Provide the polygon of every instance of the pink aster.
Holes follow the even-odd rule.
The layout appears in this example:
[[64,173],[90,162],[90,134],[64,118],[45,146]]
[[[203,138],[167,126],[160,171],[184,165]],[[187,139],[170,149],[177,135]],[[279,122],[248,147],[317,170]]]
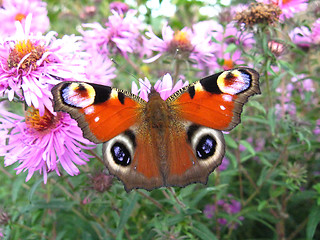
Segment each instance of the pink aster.
[[289,34],[290,37],[293,42],[294,43],[298,46],[302,48],[308,48],[311,46],[312,42],[311,36],[311,32],[308,27],[304,26],[302,26],[300,27],[294,28]]
[[222,26],[217,23],[218,24],[214,26],[217,30],[212,33],[212,35],[215,39],[217,41],[220,43],[225,43],[229,44],[233,43],[238,45],[242,45],[244,47],[250,48],[255,42],[254,36],[253,33],[246,31],[241,31],[236,27],[236,23],[233,21],[229,23],[224,27]]
[[295,13],[298,13],[306,10],[308,6],[308,0],[257,0],[257,2],[262,2],[266,4],[273,4],[278,5],[282,12],[282,13],[280,16],[280,20],[284,20],[293,17]]
[[102,27],[99,23],[93,23],[83,24],[83,27],[90,29],[85,31],[81,29],[80,32],[84,38],[84,49],[91,51],[96,51],[101,54],[105,54],[109,55],[120,54],[127,58],[129,53],[136,53],[142,56],[144,52],[142,44],[142,39],[140,35],[140,30],[142,30],[142,24],[140,20],[134,15],[138,12],[134,10],[130,10],[124,15],[112,10],[113,15],[110,16],[105,24],[106,28]]
[[229,70],[234,68],[237,66],[246,64],[242,58],[241,50],[237,49],[233,52],[226,52],[227,46],[226,44],[222,45],[217,53],[217,57],[221,60],[221,66],[223,70]]
[[2,0],[2,8],[0,8],[0,20],[1,24],[0,31],[1,35],[5,35],[7,36],[11,35],[15,33],[15,22],[19,20],[24,27],[26,23],[26,18],[30,13],[32,16],[32,24],[30,28],[30,32],[39,32],[43,33],[48,30],[49,26],[49,19],[47,15],[46,3],[40,0]]
[[116,74],[115,73],[116,69],[113,65],[112,67],[113,62],[106,56],[98,53],[97,52],[93,52],[87,59],[88,63],[86,67],[85,68],[85,74],[88,81],[93,83],[111,86],[112,84],[111,79],[115,78]]
[[155,61],[163,55],[169,55],[173,56],[176,60],[190,61],[195,64],[212,62],[212,58],[214,57],[214,46],[212,43],[210,34],[203,30],[203,25],[198,24],[192,27],[191,29],[186,27],[179,31],[173,31],[171,27],[165,24],[162,29],[162,39],[155,35],[151,28],[146,34],[148,38],[145,43],[145,47],[155,52],[157,54],[143,62],[149,63]]
[[52,96],[50,91],[53,85],[62,80],[85,80],[84,70],[85,62],[82,58],[83,53],[80,52],[81,47],[79,41],[82,38],[73,36],[65,36],[61,39],[55,39],[56,32],[50,32],[44,36],[40,34],[35,35],[30,33],[31,15],[28,15],[24,30],[20,22],[16,22],[17,31],[15,36],[0,43],[0,95],[7,94],[10,101],[16,96],[21,100],[24,100],[28,106],[33,106],[39,110],[42,116],[46,107],[49,111],[53,112],[52,104],[51,100]]
[[[173,82],[172,78],[170,74],[165,74],[167,75],[164,75],[162,80],[159,80],[155,83],[154,88],[157,92],[159,92],[162,99],[165,100],[171,95],[180,89],[188,85],[188,81],[184,82],[180,79],[173,87]],[[140,97],[146,101],[148,101],[148,93],[149,95],[151,89],[151,85],[148,79],[146,77],[145,80],[139,79],[140,89],[138,87],[136,83],[134,81],[132,84],[132,93],[139,96]]]
[[6,132],[6,134],[1,136],[1,140],[6,139],[9,144],[0,147],[6,151],[4,155],[4,163],[6,167],[15,163],[19,164],[15,169],[18,174],[22,172],[29,171],[25,181],[28,181],[36,171],[43,175],[44,182],[47,183],[47,174],[54,170],[60,177],[60,169],[61,167],[71,176],[79,174],[79,170],[76,165],[85,165],[91,156],[83,152],[82,149],[92,149],[86,145],[91,143],[82,137],[82,132],[75,120],[71,119],[69,115],[65,113],[58,113],[54,115],[48,111],[45,111],[44,115],[40,116],[38,111],[33,108],[29,108],[25,117],[25,122],[23,117],[17,115],[6,111],[1,111],[0,128],[0,132]]
[[312,28],[311,38],[313,43],[316,44],[320,44],[320,18],[318,19],[313,23]]

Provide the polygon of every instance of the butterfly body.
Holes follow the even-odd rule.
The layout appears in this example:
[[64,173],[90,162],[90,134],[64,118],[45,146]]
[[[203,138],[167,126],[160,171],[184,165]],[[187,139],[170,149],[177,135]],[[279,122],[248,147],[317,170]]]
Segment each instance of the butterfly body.
[[111,87],[79,82],[63,82],[54,87],[52,91],[54,98],[54,107],[56,111],[66,111],[76,120],[83,131],[85,137],[96,143],[104,143],[103,150],[104,161],[111,174],[117,176],[124,184],[127,191],[136,188],[143,188],[149,190],[164,186],[178,186],[182,187],[195,182],[207,183],[209,174],[221,163],[225,150],[225,145],[222,130],[232,130],[240,121],[240,115],[243,105],[249,96],[260,92],[258,82],[258,72],[248,68],[239,68],[210,76],[181,89],[165,100],[161,98],[159,93],[152,89],[148,96],[150,100],[146,101],[128,92]]

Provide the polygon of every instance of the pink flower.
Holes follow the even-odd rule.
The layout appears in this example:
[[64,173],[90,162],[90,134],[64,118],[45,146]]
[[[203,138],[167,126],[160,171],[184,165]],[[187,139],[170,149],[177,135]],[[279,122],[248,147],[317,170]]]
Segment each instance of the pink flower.
[[98,84],[107,85],[111,86],[112,84],[111,79],[115,78],[116,76],[115,72],[116,68],[112,66],[113,62],[106,56],[103,56],[103,55],[96,52],[92,52],[92,53],[88,58],[88,64],[85,68],[85,74],[88,81],[91,82]]
[[123,14],[127,12],[129,10],[129,6],[126,4],[119,1],[113,1],[115,2],[111,2],[109,6],[110,10],[113,10],[119,13],[119,14]]
[[25,101],[28,106],[33,106],[39,110],[42,116],[46,108],[51,112],[53,112],[50,89],[61,80],[86,80],[84,71],[86,63],[81,57],[85,55],[81,51],[79,37],[65,35],[62,39],[55,39],[55,32],[50,32],[44,36],[40,34],[35,35],[30,33],[31,15],[28,15],[25,25],[25,29],[23,29],[21,24],[17,21],[17,34],[12,38],[7,38],[4,42],[0,42],[0,95],[8,94],[8,99],[12,101],[15,94],[20,99]]
[[155,61],[163,55],[167,54],[172,55],[175,59],[180,60],[186,61],[191,60],[191,62],[200,63],[207,63],[212,61],[214,50],[215,50],[211,40],[211,36],[207,32],[203,30],[203,25],[198,25],[192,26],[192,29],[185,27],[180,31],[174,32],[171,27],[165,24],[162,29],[162,39],[156,36],[151,29],[145,34],[148,38],[145,43],[145,47],[157,53],[155,56],[144,61],[144,62],[149,63]]
[[233,52],[226,52],[227,46],[225,43],[220,49],[217,55],[220,60],[222,60],[221,63],[223,70],[229,70],[234,68],[236,67],[234,66],[246,64],[245,63],[242,58],[241,53],[242,52],[238,49],[237,49]]
[[298,46],[302,48],[308,48],[311,46],[312,42],[311,36],[311,32],[308,27],[304,26],[302,26],[300,27],[294,28],[289,34],[290,37],[293,42],[294,43]]
[[220,171],[223,171],[227,169],[230,163],[229,159],[225,157],[224,156],[222,163],[218,168]]
[[[234,229],[238,227],[239,223],[235,221],[225,217],[226,215],[229,216],[238,215],[242,208],[241,203],[242,202],[236,201],[230,193],[225,199],[221,199],[216,202],[216,205],[212,204],[207,204],[204,209],[204,213],[207,218],[213,218],[213,217],[217,211],[218,215],[216,217],[218,225],[225,225],[229,228]],[[244,217],[239,215],[238,220],[243,221]],[[217,205],[218,209],[215,209]],[[220,215],[222,216],[224,217],[220,217]]]
[[[173,82],[172,78],[169,74],[165,74],[162,80],[159,80],[155,83],[154,88],[157,92],[159,92],[162,99],[165,100],[171,95],[175,92],[184,87],[188,85],[188,81],[184,82],[180,79],[173,87]],[[148,101],[148,94],[150,93],[151,89],[151,85],[148,79],[146,77],[145,80],[139,79],[140,89],[138,87],[136,83],[134,81],[132,84],[132,93],[139,96],[140,97],[146,101]]]
[[0,132],[7,132],[1,135],[0,144],[4,139],[8,139],[8,145],[0,147],[5,150],[4,164],[8,166],[18,162],[19,166],[16,169],[18,174],[25,171],[29,171],[26,180],[27,182],[33,175],[36,172],[43,174],[44,182],[47,183],[47,173],[54,171],[60,176],[60,166],[71,176],[79,174],[79,170],[75,165],[84,165],[89,160],[90,156],[82,151],[82,149],[91,149],[92,147],[84,146],[91,143],[82,137],[82,132],[75,120],[71,119],[69,115],[65,113],[58,113],[54,115],[48,111],[45,111],[44,115],[40,116],[38,110],[29,107],[25,117],[25,122],[23,117],[17,115],[3,110],[1,111],[0,128]]
[[19,20],[24,27],[26,23],[26,17],[30,14],[32,14],[32,24],[30,28],[30,32],[39,32],[43,33],[48,30],[49,26],[49,19],[47,15],[46,3],[40,0],[2,0],[2,8],[0,8],[0,18],[1,26],[0,31],[1,35],[7,35],[5,36],[11,35],[15,33],[15,22]]
[[282,10],[282,14],[280,16],[280,20],[284,20],[293,17],[295,13],[301,12],[306,10],[308,5],[308,0],[257,0],[257,2],[262,2],[266,4],[270,4],[270,3],[280,6],[278,7]]
[[80,33],[84,36],[84,48],[90,52],[95,51],[101,54],[105,54],[109,55],[120,54],[127,58],[129,53],[138,53],[141,57],[145,53],[143,49],[142,40],[140,33],[141,28],[142,30],[142,25],[139,19],[135,16],[137,11],[133,10],[129,10],[125,16],[115,11],[112,11],[113,15],[109,17],[107,22],[105,24],[106,28],[104,28],[98,23],[93,23],[83,24],[83,27],[91,29],[85,31],[80,29]]
[[222,44],[225,43],[229,44],[233,43],[238,45],[242,45],[244,47],[250,48],[255,42],[254,36],[253,33],[245,31],[239,31],[234,21],[232,21],[224,27],[218,25],[218,22],[215,26],[216,30],[218,31],[214,31],[212,35],[215,39],[216,40]]
[[313,43],[316,44],[320,44],[320,18],[316,20],[312,26],[312,30],[311,37]]

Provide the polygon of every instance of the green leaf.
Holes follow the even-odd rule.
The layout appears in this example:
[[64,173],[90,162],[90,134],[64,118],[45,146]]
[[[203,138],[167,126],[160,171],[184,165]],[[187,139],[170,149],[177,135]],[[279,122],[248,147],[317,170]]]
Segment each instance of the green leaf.
[[226,53],[231,52],[233,52],[238,49],[237,45],[235,44],[229,44],[224,52]]
[[250,143],[245,140],[240,140],[240,144],[242,144],[245,148],[246,146],[246,148],[254,157],[256,154],[256,153],[254,149]]
[[18,197],[19,190],[20,190],[23,183],[25,179],[25,176],[18,176],[17,178],[12,185],[11,196],[12,194],[12,201],[15,202],[16,202],[16,201]]
[[268,122],[272,135],[276,134],[275,133],[276,121],[275,111],[275,108],[270,108],[269,112],[268,113]]
[[39,185],[43,182],[43,179],[41,178],[37,180],[33,185],[29,191],[28,198],[31,203],[32,199],[34,193],[37,189]]
[[319,225],[320,219],[320,207],[318,206],[313,206],[311,209],[308,219],[308,221],[306,229],[306,235],[308,240],[312,240],[316,230],[318,223]]
[[228,135],[224,135],[226,144],[228,145],[226,146],[233,148],[233,149],[237,149],[238,145],[234,139],[230,136]]
[[255,108],[260,112],[264,114],[262,115],[266,115],[266,110],[265,108],[260,102],[256,101],[251,101],[247,103],[247,105]]
[[124,227],[128,220],[139,198],[139,196],[137,193],[133,192],[132,194],[125,203],[126,204],[123,209],[120,215],[119,223],[116,230],[117,240],[120,236],[119,234]]
[[200,239],[206,240],[210,239],[211,240],[218,240],[218,239],[207,227],[207,226],[199,222],[193,221],[193,227],[191,229],[193,233],[197,235]]

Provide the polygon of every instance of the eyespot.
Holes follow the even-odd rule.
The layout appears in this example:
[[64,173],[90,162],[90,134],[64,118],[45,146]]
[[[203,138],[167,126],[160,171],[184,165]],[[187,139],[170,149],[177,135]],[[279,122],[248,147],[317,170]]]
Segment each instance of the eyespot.
[[108,168],[117,171],[129,171],[130,167],[133,162],[133,158],[136,146],[136,141],[134,132],[129,129],[119,135],[104,143],[103,147],[104,161]]
[[208,161],[210,158],[217,159],[220,161],[225,152],[223,135],[220,131],[195,124],[190,124],[187,128],[187,141],[191,146],[193,150],[195,155],[199,160],[203,160],[204,165],[207,159]]
[[127,166],[131,164],[132,158],[130,153],[128,149],[125,145],[120,142],[115,142],[110,149],[111,151],[112,156],[115,163],[122,166]]
[[196,146],[195,150],[198,158],[202,159],[206,159],[214,155],[214,154],[216,150],[217,143],[215,139],[212,136],[208,135],[203,135]]

